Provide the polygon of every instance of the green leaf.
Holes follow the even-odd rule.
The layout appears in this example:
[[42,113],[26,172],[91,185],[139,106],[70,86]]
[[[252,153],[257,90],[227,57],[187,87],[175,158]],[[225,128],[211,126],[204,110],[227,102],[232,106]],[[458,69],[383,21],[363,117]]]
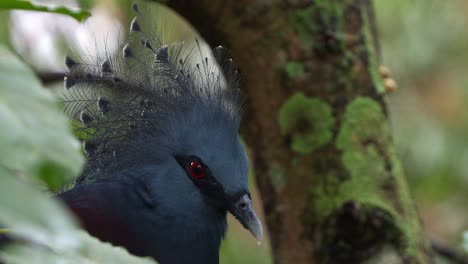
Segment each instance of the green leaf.
[[45,250],[37,247],[21,245],[10,248],[7,252],[2,255],[6,263],[13,264],[27,264],[36,263],[40,264],[49,263],[86,264],[155,264],[155,262],[148,258],[141,258],[131,255],[124,249],[119,247],[115,247],[110,244],[101,242],[83,232],[79,235],[81,235],[85,245],[79,254],[74,253],[62,252],[58,253],[51,250]]
[[0,131],[0,166],[21,175],[43,180],[51,189],[55,189],[62,184],[72,179],[80,172],[83,161],[79,142],[73,137],[67,118],[61,109],[55,97],[42,86],[31,70],[25,65],[6,48],[0,44],[0,123],[3,127]]
[[67,15],[72,17],[79,21],[83,21],[91,15],[89,11],[77,8],[73,8],[61,6],[49,6],[34,4],[28,1],[16,0],[0,0],[0,9],[18,9],[25,10],[38,11],[54,13]]
[[137,264],[150,264],[155,262],[149,259],[139,258],[131,255],[123,248],[115,247],[97,240],[78,228],[71,216],[64,210],[63,206],[31,186],[24,184],[8,170],[0,166],[0,222],[8,227],[8,234],[14,238],[19,238],[19,242],[9,246],[4,250],[0,251],[0,262],[24,264],[28,263],[62,263],[85,264],[89,263],[116,264],[122,263]]
[[56,100],[51,93],[42,87],[30,69],[4,47],[0,45],[0,121],[4,129],[0,130],[0,200],[0,219],[2,233],[14,238],[17,242],[0,251],[0,262],[24,264],[29,263],[104,263],[112,263],[149,264],[154,262],[148,259],[137,258],[124,250],[96,240],[79,228],[75,220],[60,203],[26,182],[35,182],[35,179],[40,179],[52,187],[58,187],[65,179],[70,179],[78,173],[83,162],[79,144],[74,138],[67,124],[67,119],[60,109]]
[[8,228],[10,235],[42,245],[45,245],[56,250],[68,250],[79,247],[79,239],[77,236],[77,225],[71,216],[66,213],[62,206],[48,197],[32,186],[24,184],[14,175],[12,171],[0,166],[0,223]]

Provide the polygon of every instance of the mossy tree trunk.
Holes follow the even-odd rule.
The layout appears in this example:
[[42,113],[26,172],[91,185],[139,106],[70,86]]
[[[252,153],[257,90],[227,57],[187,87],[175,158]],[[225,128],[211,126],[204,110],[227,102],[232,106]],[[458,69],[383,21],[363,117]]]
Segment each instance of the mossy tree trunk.
[[262,197],[276,263],[344,263],[381,262],[380,256],[390,257],[390,263],[431,263],[430,253],[399,161],[395,153],[388,122],[384,88],[378,70],[379,60],[372,6],[367,0],[238,0],[234,1],[216,0],[199,0],[195,1],[171,0],[168,4],[187,19],[211,45],[224,44],[228,47],[243,76],[243,86],[248,98],[248,109],[242,133],[251,149],[251,157]]

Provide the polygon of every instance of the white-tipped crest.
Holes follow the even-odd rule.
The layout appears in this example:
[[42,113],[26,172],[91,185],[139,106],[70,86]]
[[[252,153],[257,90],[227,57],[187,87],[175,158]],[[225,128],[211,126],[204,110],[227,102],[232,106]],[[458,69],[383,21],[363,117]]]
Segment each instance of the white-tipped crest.
[[[142,135],[162,136],[171,133],[166,128],[167,123],[176,120],[183,123],[184,114],[190,112],[192,108],[202,109],[199,114],[218,115],[233,128],[237,129],[240,121],[242,100],[238,87],[237,71],[232,61],[227,55],[225,49],[220,47],[213,50],[214,57],[203,55],[197,41],[197,48],[188,55],[182,55],[183,46],[179,43],[171,44],[165,43],[153,25],[147,21],[138,6],[134,4],[134,10],[137,16],[132,20],[130,27],[129,41],[121,45],[121,49],[112,54],[87,55],[92,61],[82,61],[76,58],[67,57],[65,62],[70,71],[65,78],[66,93],[64,95],[65,110],[73,119],[80,120],[83,125],[77,127],[78,134],[84,141],[84,149],[88,158],[87,175],[93,174],[92,171],[101,172],[110,168],[119,154],[133,147],[138,137]],[[197,60],[196,64],[192,67],[191,60]]]

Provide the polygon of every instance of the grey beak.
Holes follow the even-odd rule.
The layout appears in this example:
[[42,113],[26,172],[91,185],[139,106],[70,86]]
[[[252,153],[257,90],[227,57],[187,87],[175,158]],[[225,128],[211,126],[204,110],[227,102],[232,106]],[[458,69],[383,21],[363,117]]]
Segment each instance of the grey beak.
[[248,194],[244,194],[236,201],[232,204],[229,210],[231,214],[233,214],[236,219],[247,229],[248,229],[257,240],[260,243],[263,237],[263,232],[262,225],[260,221],[255,213],[252,206],[252,202]]

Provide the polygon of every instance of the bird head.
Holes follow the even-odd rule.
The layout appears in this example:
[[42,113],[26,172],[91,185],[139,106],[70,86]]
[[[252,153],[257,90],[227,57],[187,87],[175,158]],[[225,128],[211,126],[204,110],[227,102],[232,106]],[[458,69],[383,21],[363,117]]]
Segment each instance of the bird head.
[[[152,168],[145,178],[149,184],[148,188],[164,189],[166,194],[159,193],[149,198],[186,211],[196,211],[201,208],[209,208],[217,212],[229,212],[260,241],[263,235],[261,224],[253,209],[252,202],[248,187],[248,161],[244,147],[240,141],[238,133],[242,109],[242,98],[238,86],[237,70],[223,47],[213,49],[213,56],[204,56],[198,43],[198,51],[182,57],[182,44],[165,44],[159,36],[142,23],[144,17],[135,4],[134,9],[137,15],[130,25],[130,41],[122,45],[121,53],[90,56],[92,61],[83,62],[67,56],[66,64],[70,70],[65,79],[66,93],[64,99],[66,110],[72,117],[80,120],[82,125],[77,128],[78,133],[84,140],[83,147],[88,160],[85,172],[76,182],[80,184],[108,176],[120,171],[148,167]],[[201,59],[192,64],[195,55]]]
[[205,203],[217,210],[230,212],[244,227],[250,231],[257,240],[261,241],[263,233],[261,224],[253,209],[251,197],[248,186],[248,161],[244,147],[241,143],[236,129],[229,122],[229,118],[220,114],[204,120],[207,116],[199,113],[204,113],[203,107],[196,107],[190,123],[180,136],[180,150],[175,152],[174,158],[187,178],[201,195]]

